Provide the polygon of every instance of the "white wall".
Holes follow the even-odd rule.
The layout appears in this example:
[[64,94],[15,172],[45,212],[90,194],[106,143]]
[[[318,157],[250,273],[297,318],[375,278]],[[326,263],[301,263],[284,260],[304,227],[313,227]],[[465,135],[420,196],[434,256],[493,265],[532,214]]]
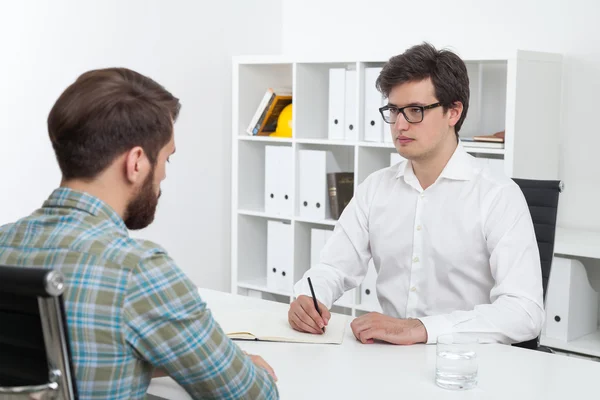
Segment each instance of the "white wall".
[[519,49],[558,52],[565,56],[564,72],[560,175],[567,188],[560,198],[559,225],[566,227],[583,228],[600,231],[600,164],[598,153],[600,146],[600,130],[597,120],[599,108],[597,99],[600,93],[600,26],[597,19],[600,14],[600,2],[593,0],[512,0],[492,1],[470,0],[428,0],[424,2],[384,0],[307,0],[301,1],[283,0],[283,50],[284,54],[313,55],[338,55],[342,57],[370,57],[386,59],[405,50],[409,46],[426,41],[440,47],[450,47],[463,55],[503,52]]
[[0,224],[10,222],[37,209],[61,180],[47,134],[46,117],[56,98],[78,75],[89,69],[113,66],[125,66],[152,77],[181,99],[183,107],[176,129],[177,152],[168,168],[156,222],[138,235],[154,240],[165,247],[197,285],[228,291],[230,277],[231,55],[280,53],[281,6],[278,0],[221,0],[217,2],[185,1],[112,0],[92,1],[39,1],[0,2],[0,202]]

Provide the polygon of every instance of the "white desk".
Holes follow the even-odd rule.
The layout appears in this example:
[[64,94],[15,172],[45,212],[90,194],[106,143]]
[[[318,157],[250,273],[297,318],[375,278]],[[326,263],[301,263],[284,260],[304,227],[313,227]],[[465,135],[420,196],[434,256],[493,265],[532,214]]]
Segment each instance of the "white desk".
[[[563,400],[575,397],[583,399],[600,398],[600,387],[596,381],[600,376],[600,363],[563,356],[522,349],[504,345],[481,345],[479,353],[479,384],[477,389],[461,392],[448,391],[437,387],[434,381],[436,354],[434,345],[399,346],[383,344],[364,345],[356,341],[348,325],[343,345],[322,345],[236,341],[240,347],[251,353],[261,355],[274,369],[279,379],[278,386],[282,399],[437,399],[490,399]],[[287,313],[289,305],[202,289],[200,294],[210,307],[234,307],[240,310],[257,307]],[[190,399],[186,392],[170,378],[158,378],[153,380],[148,392],[155,395],[172,399]]]

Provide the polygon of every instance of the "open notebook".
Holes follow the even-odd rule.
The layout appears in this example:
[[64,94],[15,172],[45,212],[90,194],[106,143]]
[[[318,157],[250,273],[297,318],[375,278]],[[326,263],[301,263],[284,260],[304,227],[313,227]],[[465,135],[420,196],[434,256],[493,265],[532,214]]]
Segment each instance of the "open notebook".
[[349,317],[338,314],[333,314],[325,331],[322,335],[303,333],[293,330],[290,326],[287,319],[287,312],[276,313],[274,312],[250,309],[230,310],[226,310],[212,309],[214,317],[227,335],[232,339],[304,343],[335,344],[342,344]]

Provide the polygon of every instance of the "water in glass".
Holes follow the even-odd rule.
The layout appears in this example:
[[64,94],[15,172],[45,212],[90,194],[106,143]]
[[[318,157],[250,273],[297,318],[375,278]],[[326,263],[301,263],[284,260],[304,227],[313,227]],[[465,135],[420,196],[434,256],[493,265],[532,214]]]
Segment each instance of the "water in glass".
[[460,390],[473,388],[477,386],[478,365],[477,354],[477,339],[467,335],[458,334],[442,335],[438,338],[437,347],[436,380],[437,385],[444,388]]

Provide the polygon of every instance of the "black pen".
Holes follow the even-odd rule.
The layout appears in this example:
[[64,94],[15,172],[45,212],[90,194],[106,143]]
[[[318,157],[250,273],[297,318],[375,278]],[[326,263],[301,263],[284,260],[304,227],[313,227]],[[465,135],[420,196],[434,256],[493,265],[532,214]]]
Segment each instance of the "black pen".
[[[310,288],[315,308],[321,317],[321,314],[322,316],[320,309],[319,309],[317,301],[312,284],[310,277],[307,277]],[[325,329],[323,326],[322,329],[323,333],[325,330]]]

